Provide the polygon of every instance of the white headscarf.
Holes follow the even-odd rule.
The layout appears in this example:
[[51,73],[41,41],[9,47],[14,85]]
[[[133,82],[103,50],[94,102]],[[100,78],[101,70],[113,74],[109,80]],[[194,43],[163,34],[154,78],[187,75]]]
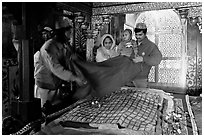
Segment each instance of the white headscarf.
[[108,37],[112,39],[112,43],[113,42],[111,47],[110,50],[114,48],[115,46],[115,41],[112,35],[108,34],[104,34],[101,38],[101,46],[104,47],[104,44],[103,43],[106,37]]
[[[108,34],[104,34],[101,38],[100,40],[101,46],[97,51],[96,60],[97,62],[101,62],[106,60],[112,57],[117,56],[115,49],[114,49],[116,45],[115,44],[115,40],[114,40],[112,35]],[[112,45],[110,49],[106,49],[104,46],[103,41],[104,43],[105,38],[107,38],[107,37],[111,38],[113,43],[112,44]]]

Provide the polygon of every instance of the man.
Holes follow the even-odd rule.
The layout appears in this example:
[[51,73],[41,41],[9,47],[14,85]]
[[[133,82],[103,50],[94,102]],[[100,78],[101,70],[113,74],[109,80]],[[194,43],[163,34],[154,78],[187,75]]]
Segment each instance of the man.
[[162,55],[158,48],[156,44],[149,40],[146,35],[147,31],[147,28],[145,23],[137,23],[135,29],[134,28],[135,34],[135,36],[137,40],[138,48],[138,56],[137,56],[132,60],[136,63],[141,62],[142,64],[142,72],[137,74],[134,80],[133,81],[134,86],[140,88],[147,88],[148,86],[148,77],[150,70],[152,66],[156,66],[159,65],[162,59]]
[[67,57],[72,55],[72,51],[68,50],[68,46],[65,46],[68,40],[70,39],[71,35],[71,31],[72,27],[70,26],[63,26],[57,29],[56,28],[55,36],[45,42],[39,51],[35,54],[34,60],[35,72],[34,70],[35,84],[36,84],[35,89],[35,97],[40,98],[41,98],[41,103],[42,107],[46,102],[46,101],[50,101],[52,105],[54,105],[60,102],[60,98],[58,94],[58,89],[60,85],[62,80],[64,81],[71,82],[75,81],[80,87],[83,83],[82,79],[74,74],[68,67],[67,69],[66,63]]
[[52,36],[53,34],[53,30],[49,27],[44,27],[42,31],[42,37],[44,40],[45,41],[49,40]]

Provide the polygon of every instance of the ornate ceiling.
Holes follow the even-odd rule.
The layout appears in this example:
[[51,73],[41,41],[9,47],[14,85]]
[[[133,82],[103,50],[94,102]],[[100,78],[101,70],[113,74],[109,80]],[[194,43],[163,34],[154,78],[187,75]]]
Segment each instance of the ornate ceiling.
[[104,3],[101,2],[97,3],[93,3],[92,14],[93,15],[100,15],[109,14],[128,13],[139,12],[153,10],[173,9],[177,9],[188,8],[189,10],[189,17],[203,16],[202,15],[202,2],[140,2],[136,3],[120,2],[108,2]]
[[118,6],[130,4],[136,4],[147,3],[149,2],[93,2],[92,4],[93,8],[109,7],[112,6]]

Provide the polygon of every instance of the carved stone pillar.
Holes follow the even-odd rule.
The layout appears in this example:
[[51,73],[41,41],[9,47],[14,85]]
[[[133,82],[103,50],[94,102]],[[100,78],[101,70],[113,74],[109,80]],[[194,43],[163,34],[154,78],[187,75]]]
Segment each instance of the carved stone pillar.
[[181,56],[182,68],[180,80],[181,80],[181,87],[186,88],[186,81],[187,65],[187,18],[189,9],[177,9],[179,13],[181,19],[182,31],[182,40],[181,45],[182,43],[182,48],[183,50],[181,52],[182,55]]
[[195,16],[197,17],[192,17],[188,18],[190,19],[190,25],[195,26],[197,26],[201,34],[202,32],[202,17],[200,16]]
[[198,16],[197,19],[198,23],[197,21],[197,24],[199,28],[201,34],[202,32],[202,16]]
[[[188,47],[190,48],[191,46],[191,50],[188,51],[188,62],[192,62],[190,63],[188,63],[188,68],[193,65],[194,70],[188,69],[187,72],[187,82],[188,90],[187,90],[189,95],[200,95],[200,94],[202,90],[202,68],[202,46],[202,18],[199,16],[191,16],[193,17],[189,17],[189,25],[190,27],[188,35],[189,39]],[[188,77],[190,76],[195,76],[193,77]]]
[[185,48],[185,51],[184,51],[186,54],[187,46],[187,22],[188,10],[190,9],[179,9],[178,12],[179,10],[179,14],[181,18],[182,32],[183,36],[182,43],[183,41],[182,45],[183,43],[183,48]]
[[41,110],[40,99],[36,98],[34,98],[34,78],[33,71],[34,73],[33,60],[32,41],[30,37],[30,29],[31,27],[29,25],[31,21],[30,15],[33,15],[28,11],[33,11],[31,10],[27,10],[32,6],[27,3],[22,3],[22,19],[21,36],[19,36],[21,42],[20,43],[18,48],[19,64],[19,74],[20,76],[19,80],[20,84],[20,95],[18,99],[13,101],[12,100],[11,107],[12,105],[11,114],[14,118],[15,117],[20,120],[24,123],[29,123],[27,122],[33,121],[39,118],[41,118]]
[[87,30],[87,34],[86,49],[86,60],[89,61],[93,61],[93,52],[94,42],[94,38],[93,31],[91,30]]

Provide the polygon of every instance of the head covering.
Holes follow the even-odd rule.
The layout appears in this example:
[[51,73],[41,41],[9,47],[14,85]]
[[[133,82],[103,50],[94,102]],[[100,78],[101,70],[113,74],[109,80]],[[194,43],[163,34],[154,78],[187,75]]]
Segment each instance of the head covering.
[[129,31],[130,37],[128,39],[129,42],[132,38],[132,30],[130,29],[125,29],[123,32],[123,33],[127,31],[128,33]]
[[146,35],[147,31],[147,27],[145,23],[137,23],[135,28],[134,31],[135,33],[143,31],[143,33],[145,33]]
[[44,27],[42,31],[46,31],[50,32],[54,31],[49,27]]
[[50,33],[52,36],[53,34],[53,29],[49,27],[47,27],[47,26],[43,28],[41,32],[42,34],[43,32]]
[[147,29],[147,27],[145,23],[137,23],[135,28],[138,29]]
[[101,46],[104,47],[103,42],[107,36],[108,37],[111,38],[113,43],[112,44],[111,48],[109,49],[113,49],[115,46],[115,41],[112,35],[108,34],[104,34],[101,38]]

